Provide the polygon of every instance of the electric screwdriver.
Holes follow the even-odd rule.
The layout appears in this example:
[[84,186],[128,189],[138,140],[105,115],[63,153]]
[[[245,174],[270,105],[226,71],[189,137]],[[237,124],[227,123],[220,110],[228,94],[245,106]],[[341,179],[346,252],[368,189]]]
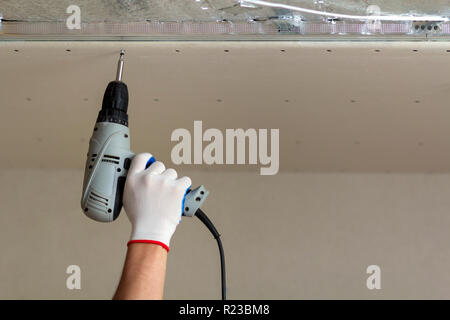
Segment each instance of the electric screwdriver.
[[[89,148],[85,168],[81,206],[86,216],[100,222],[112,222],[119,216],[122,206],[122,201],[126,178],[131,162],[135,155],[131,150],[130,143],[130,131],[128,125],[128,106],[129,98],[128,87],[122,80],[124,65],[124,50],[121,50],[117,67],[116,80],[109,83],[105,91],[101,109],[98,114],[93,133],[89,143]],[[191,217],[195,215],[205,224],[217,241],[220,253],[222,276],[222,299],[226,299],[225,278],[225,264],[223,250],[220,235],[206,215],[200,208],[204,202],[209,193],[204,186],[200,186],[195,189],[187,191],[183,203],[183,215]],[[156,161],[152,157],[147,163],[147,167]]]

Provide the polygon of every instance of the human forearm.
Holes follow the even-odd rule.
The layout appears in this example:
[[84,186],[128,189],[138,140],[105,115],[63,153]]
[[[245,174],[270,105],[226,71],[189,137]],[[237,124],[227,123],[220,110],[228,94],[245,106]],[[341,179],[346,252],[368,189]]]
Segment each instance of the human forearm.
[[134,243],[129,245],[122,275],[119,285],[115,294],[114,299],[162,299],[163,295],[167,255],[167,251],[162,247],[158,245],[145,243]]

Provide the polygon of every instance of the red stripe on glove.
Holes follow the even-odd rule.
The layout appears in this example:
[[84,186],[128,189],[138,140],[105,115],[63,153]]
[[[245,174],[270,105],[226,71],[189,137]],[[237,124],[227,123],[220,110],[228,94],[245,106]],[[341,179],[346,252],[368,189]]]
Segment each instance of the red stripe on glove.
[[159,245],[164,248],[168,253],[170,249],[169,248],[167,245],[159,241],[149,240],[130,240],[127,244],[127,246],[134,243],[147,243]]

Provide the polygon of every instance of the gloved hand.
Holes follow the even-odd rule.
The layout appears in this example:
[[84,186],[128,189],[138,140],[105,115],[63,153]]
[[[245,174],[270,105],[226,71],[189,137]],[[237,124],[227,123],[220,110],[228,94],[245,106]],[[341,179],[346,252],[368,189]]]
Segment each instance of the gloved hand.
[[177,172],[173,169],[165,169],[164,163],[157,161],[153,163],[146,169],[147,163],[155,160],[150,153],[143,153],[135,156],[129,169],[126,181],[123,199],[124,208],[132,226],[131,240],[127,243],[152,243],[160,245],[169,252],[170,240],[175,230],[181,219],[184,203],[184,198],[191,185],[191,180],[188,176],[177,179]]

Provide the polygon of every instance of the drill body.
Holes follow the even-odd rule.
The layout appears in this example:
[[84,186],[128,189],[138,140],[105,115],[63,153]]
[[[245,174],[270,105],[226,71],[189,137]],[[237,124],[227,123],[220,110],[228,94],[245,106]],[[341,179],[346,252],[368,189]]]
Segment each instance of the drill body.
[[118,67],[117,80],[109,83],[105,92],[101,109],[98,115],[92,136],[90,140],[85,169],[81,206],[87,216],[97,221],[104,222],[111,222],[118,217],[122,207],[123,192],[128,168],[134,155],[130,147],[130,134],[128,126],[128,87],[121,81],[123,66],[123,52],[121,52]]

